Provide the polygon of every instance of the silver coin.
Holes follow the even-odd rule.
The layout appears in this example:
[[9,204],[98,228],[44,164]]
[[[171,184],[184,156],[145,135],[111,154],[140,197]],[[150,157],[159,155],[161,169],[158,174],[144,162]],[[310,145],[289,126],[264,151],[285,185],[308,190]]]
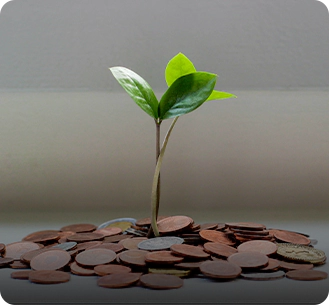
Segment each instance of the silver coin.
[[97,229],[101,229],[105,228],[111,224],[118,222],[129,222],[133,224],[134,225],[135,225],[137,220],[133,218],[118,218],[116,219],[110,220],[100,225],[99,225]]
[[257,280],[261,281],[266,280],[272,280],[281,278],[285,277],[285,272],[283,271],[277,271],[275,272],[270,272],[252,273],[242,273],[240,276],[245,279],[252,280]]
[[165,237],[158,237],[152,238],[142,241],[138,244],[138,248],[142,250],[151,250],[149,251],[156,250],[162,250],[169,249],[172,245],[177,244],[181,244],[185,241],[182,238],[173,236],[169,236]]
[[59,244],[52,247],[52,248],[65,250],[67,251],[72,249],[78,244],[75,242],[64,242],[66,243]]

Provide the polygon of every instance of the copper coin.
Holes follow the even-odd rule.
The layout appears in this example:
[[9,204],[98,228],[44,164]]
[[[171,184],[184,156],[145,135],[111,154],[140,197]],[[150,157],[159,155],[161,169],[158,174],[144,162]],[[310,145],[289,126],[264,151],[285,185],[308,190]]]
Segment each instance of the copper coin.
[[33,242],[24,241],[22,242],[17,242],[6,245],[6,250],[4,256],[5,257],[10,257],[16,260],[19,260],[21,256],[22,255],[27,252],[37,249],[41,249],[40,248],[37,244]]
[[200,230],[216,230],[218,227],[218,223],[205,223],[200,225]]
[[239,252],[228,257],[227,261],[233,263],[243,268],[256,268],[265,267],[268,265],[269,259],[267,255],[261,253],[255,252]]
[[9,257],[5,257],[7,258],[0,257],[0,267],[8,266],[10,264],[14,262],[14,259]]
[[120,265],[110,264],[106,264],[108,265],[99,265],[94,267],[94,271],[97,275],[102,276],[103,276],[115,273],[120,273],[122,272],[127,273],[131,272],[131,268],[126,266]]
[[79,233],[77,234],[66,237],[68,241],[79,242],[77,243],[92,241],[102,240],[105,237],[101,234],[97,233]]
[[294,263],[287,262],[281,261],[280,261],[279,264],[280,264],[280,268],[284,269],[285,271],[300,270],[310,270],[314,268],[313,264]]
[[93,269],[90,269],[84,268],[80,266],[75,262],[73,262],[70,266],[71,273],[81,276],[90,276],[95,275],[95,273]]
[[89,249],[108,249],[113,251],[117,253],[123,250],[124,249],[123,245],[116,243],[104,243],[102,244],[93,246],[88,248]]
[[121,288],[130,286],[136,283],[137,283],[141,276],[141,273],[130,273],[122,272],[120,273],[115,273],[108,275],[106,275],[98,279],[97,284],[102,287],[109,288]]
[[51,247],[54,249],[61,249],[67,251],[74,249],[77,245],[77,243],[75,242],[67,242],[60,244],[59,244]]
[[149,288],[156,289],[174,289],[179,288],[183,286],[183,280],[177,276],[173,275],[163,274],[153,274],[149,273],[151,274],[145,274],[140,277],[140,280],[141,284]]
[[200,270],[205,276],[213,278],[224,279],[232,279],[237,277],[241,274],[242,270],[239,266],[233,263],[225,261],[205,261],[207,262],[203,262],[200,266]]
[[286,277],[291,279],[298,280],[310,281],[317,280],[321,280],[326,279],[328,275],[326,272],[315,270],[294,270],[286,273]]
[[47,242],[57,240],[60,238],[59,232],[57,231],[48,230],[44,231],[40,231],[32,233],[23,238],[23,241],[28,241],[38,243]]
[[92,247],[95,246],[101,245],[103,243],[100,241],[90,241],[88,242],[78,243],[76,247],[76,250],[80,252],[81,251],[83,251]]
[[[145,218],[143,218],[136,221],[136,225],[139,226],[143,227],[144,226],[150,226],[151,224],[151,218],[149,217]],[[168,217],[169,216],[158,216],[157,218],[157,222],[159,222],[159,221],[164,219]]]
[[269,262],[267,266],[263,268],[260,269],[260,271],[270,271],[278,269],[280,267],[280,263],[279,261],[275,259],[269,258]]
[[230,239],[226,233],[218,231],[212,230],[201,230],[199,233],[202,239],[212,242],[216,242],[232,246],[236,243]]
[[217,255],[219,256],[226,257],[226,258],[233,254],[239,252],[235,248],[224,244],[213,242],[208,242],[204,244],[204,247],[205,251],[211,254]]
[[205,259],[210,257],[209,253],[207,253],[201,248],[196,246],[184,244],[175,244],[170,247],[170,250],[174,253],[185,257],[201,259]]
[[78,254],[75,259],[76,261],[79,265],[93,267],[97,265],[105,264],[110,263],[116,259],[116,254],[114,251],[107,249],[88,249]]
[[16,260],[10,264],[10,268],[15,269],[29,269],[30,267],[29,265],[23,262]]
[[203,262],[202,261],[198,261],[196,262],[184,262],[176,264],[174,266],[179,269],[197,270],[198,270],[200,266]]
[[29,264],[33,258],[41,253],[53,250],[54,249],[48,248],[41,248],[43,249],[38,249],[24,253],[20,258],[21,261]]
[[107,228],[95,230],[94,233],[102,234],[105,237],[117,235],[122,233],[122,229],[118,227],[107,227]]
[[183,261],[184,259],[185,258],[173,255],[171,251],[168,251],[165,250],[161,251],[156,251],[147,253],[145,257],[145,261],[149,263],[160,264],[170,264],[179,263]]
[[70,279],[70,274],[67,273],[62,271],[41,270],[39,271],[31,271],[29,275],[29,280],[34,283],[47,284],[54,284],[68,282]]
[[238,229],[234,228],[231,228],[232,232],[235,234],[248,235],[265,236],[269,235],[269,231],[267,230],[258,230],[258,231]]
[[277,245],[269,241],[259,240],[253,240],[255,241],[251,241],[245,242],[241,244],[237,247],[238,252],[257,252],[262,253],[266,255],[270,255],[276,253],[278,247],[277,246]]
[[158,228],[159,232],[163,234],[168,233],[179,231],[188,227],[192,224],[193,220],[189,217],[185,216],[171,216],[166,218],[159,221],[158,224]]
[[113,243],[120,242],[118,241],[125,239],[134,237],[131,235],[125,234],[121,234],[119,235],[109,236],[104,238],[104,243],[112,242]]
[[288,231],[277,231],[274,233],[274,237],[279,240],[284,242],[303,245],[308,245],[310,244],[310,240],[308,238],[301,234]]
[[5,244],[1,243],[0,244],[0,253],[4,252],[5,250]]
[[[234,233],[236,239],[237,239],[243,242],[245,241],[256,240],[267,240],[271,241],[273,239],[273,235],[264,235],[248,234]],[[259,232],[257,231],[256,231],[254,232]]]
[[263,231],[266,227],[262,224],[255,223],[251,222],[233,222],[229,223],[226,223],[226,224],[229,228],[236,229],[250,230],[257,231]]
[[26,270],[22,271],[16,271],[11,273],[11,278],[16,279],[28,280],[29,279],[29,275],[31,271],[32,270]]
[[157,250],[163,250],[170,249],[170,247],[174,244],[182,244],[184,241],[184,239],[179,237],[173,236],[162,236],[164,237],[160,237],[150,238],[140,242],[137,247],[142,250],[148,250],[152,251]]
[[71,231],[77,233],[91,232],[97,229],[97,227],[95,225],[91,224],[71,224],[73,225],[68,225],[61,228],[60,230],[63,231]]
[[62,268],[67,265],[70,261],[71,260],[71,256],[65,251],[60,249],[55,249],[41,253],[31,259],[30,265],[33,270],[57,270]]
[[142,267],[146,266],[145,257],[148,252],[148,251],[141,250],[135,249],[131,249],[133,250],[127,250],[123,252],[119,253],[119,256],[118,254],[120,261],[121,261],[126,264],[135,266]]
[[138,244],[142,241],[144,241],[148,239],[145,237],[135,237],[133,238],[125,239],[118,242],[126,249],[129,250],[134,249],[138,249]]
[[242,273],[241,276],[242,278],[250,280],[256,280],[260,281],[269,280],[273,280],[283,278],[285,275],[286,274],[282,271],[276,271],[274,272],[270,272],[252,273]]

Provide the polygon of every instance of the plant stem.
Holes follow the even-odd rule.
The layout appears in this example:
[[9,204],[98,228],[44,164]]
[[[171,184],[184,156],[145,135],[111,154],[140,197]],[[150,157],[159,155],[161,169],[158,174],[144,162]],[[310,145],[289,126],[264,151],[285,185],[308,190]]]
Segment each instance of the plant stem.
[[163,158],[169,138],[173,128],[178,119],[178,117],[176,117],[171,124],[167,133],[164,139],[163,143],[159,156],[158,156],[154,175],[153,180],[151,198],[151,208],[152,212],[151,217],[151,227],[153,231],[156,237],[160,236],[157,224],[157,212],[158,189],[158,185],[160,173],[161,166],[162,164]]
[[[157,164],[160,153],[160,131],[161,121],[156,121],[156,162]],[[159,207],[160,199],[160,174],[159,172],[157,187],[157,192],[156,209],[156,219],[158,216]]]

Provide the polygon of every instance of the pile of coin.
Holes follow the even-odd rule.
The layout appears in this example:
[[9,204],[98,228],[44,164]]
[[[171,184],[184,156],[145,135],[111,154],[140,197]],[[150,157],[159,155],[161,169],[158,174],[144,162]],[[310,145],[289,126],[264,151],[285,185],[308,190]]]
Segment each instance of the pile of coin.
[[316,269],[318,265],[324,264],[326,260],[325,252],[314,248],[315,240],[309,239],[308,235],[280,229],[267,229],[265,225],[249,222],[196,224],[189,216],[160,216],[157,223],[161,237],[148,237],[151,222],[149,218],[140,219],[128,218],[114,219],[98,226],[91,224],[74,224],[63,227],[58,230],[46,230],[32,233],[26,236],[20,241],[5,245],[0,243],[0,268],[26,269],[12,272],[11,277],[15,279],[24,279],[34,283],[49,284],[69,282],[72,276],[95,276],[98,287],[119,288],[135,285],[155,289],[171,289],[183,287],[185,277],[201,277],[223,281],[240,279],[255,280],[272,280],[284,277],[297,280],[319,280],[327,278],[327,273]]

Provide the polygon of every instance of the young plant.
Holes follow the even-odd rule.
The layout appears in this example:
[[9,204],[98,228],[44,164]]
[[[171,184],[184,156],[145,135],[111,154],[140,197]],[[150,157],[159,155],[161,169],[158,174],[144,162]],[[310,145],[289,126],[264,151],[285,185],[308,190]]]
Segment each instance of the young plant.
[[[180,116],[191,112],[201,106],[204,102],[212,100],[218,100],[236,97],[234,94],[214,90],[217,78],[216,74],[205,72],[200,72],[196,70],[192,62],[183,54],[179,53],[168,62],[165,72],[165,77],[168,88],[159,101],[156,97],[150,85],[140,76],[134,72],[124,67],[114,67],[110,68],[113,75],[140,108],[153,118],[156,126],[156,164],[152,187],[151,198],[151,228],[155,236],[159,236],[157,221],[160,198],[160,171],[164,155],[170,135],[175,124]],[[164,139],[162,146],[160,146],[160,127],[163,120],[174,118]]]

